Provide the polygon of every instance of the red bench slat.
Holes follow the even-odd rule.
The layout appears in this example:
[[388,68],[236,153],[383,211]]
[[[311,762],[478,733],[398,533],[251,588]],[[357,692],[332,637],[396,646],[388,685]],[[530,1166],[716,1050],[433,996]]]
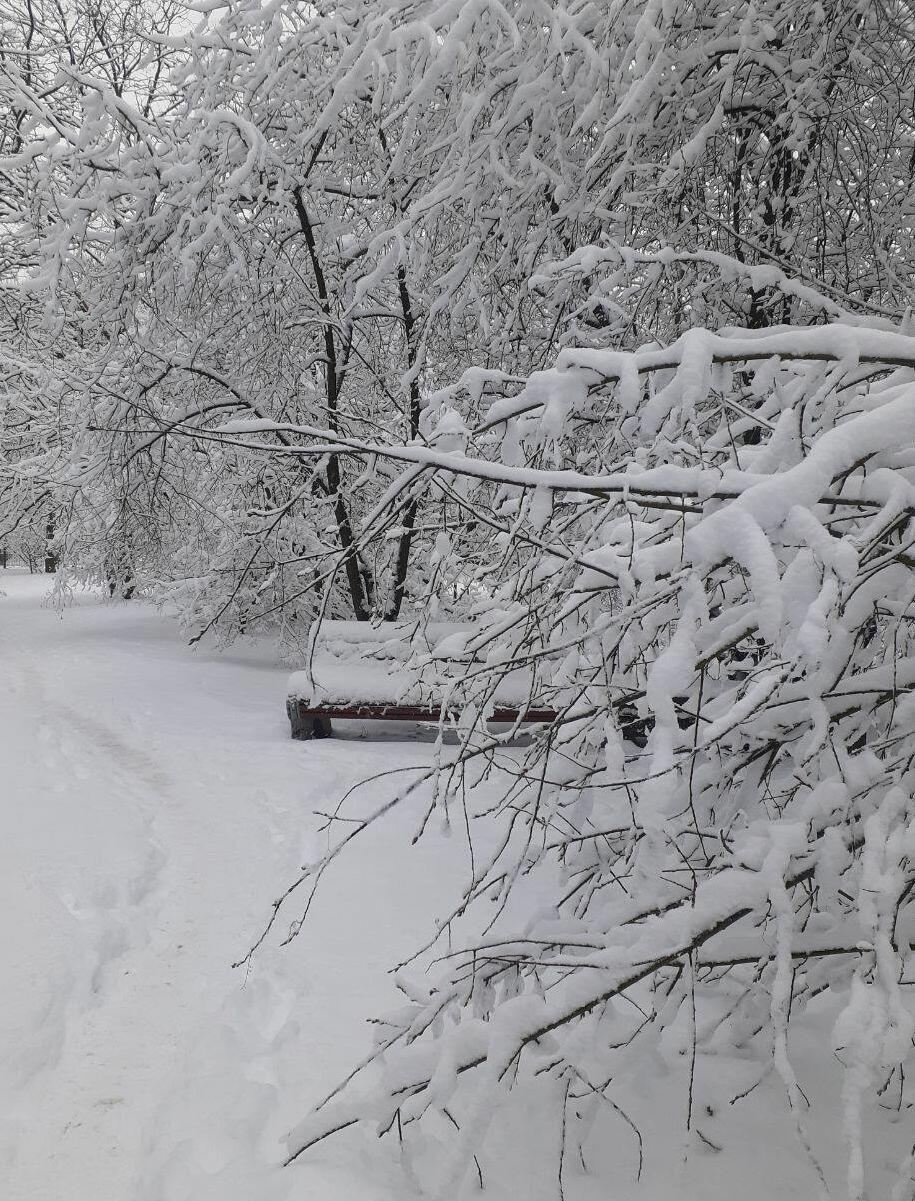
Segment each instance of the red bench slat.
[[[343,704],[327,703],[314,706],[305,701],[290,698],[286,706],[292,729],[292,738],[299,740],[327,737],[332,734],[331,718],[428,722],[441,720],[442,706],[432,704],[426,705],[387,703],[353,703]],[[527,710],[498,706],[486,717],[486,721],[509,724],[519,721],[526,723],[550,723],[556,719],[555,709],[533,708]],[[451,709],[456,716],[460,709]]]

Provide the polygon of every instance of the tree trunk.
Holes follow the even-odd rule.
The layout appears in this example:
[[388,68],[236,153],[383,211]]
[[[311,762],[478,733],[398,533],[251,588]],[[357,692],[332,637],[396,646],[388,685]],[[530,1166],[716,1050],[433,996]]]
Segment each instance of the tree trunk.
[[45,573],[52,574],[57,571],[58,563],[57,558],[52,549],[52,544],[55,533],[55,527],[53,515],[48,518],[46,529],[46,537],[45,560],[44,568]]

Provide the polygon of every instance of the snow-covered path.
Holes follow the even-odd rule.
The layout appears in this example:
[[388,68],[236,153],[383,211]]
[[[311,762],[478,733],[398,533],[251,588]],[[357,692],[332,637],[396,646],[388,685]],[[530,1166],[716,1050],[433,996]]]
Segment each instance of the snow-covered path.
[[[110,605],[88,596],[62,613],[42,603],[49,581],[6,571],[0,583],[0,750],[4,834],[0,862],[0,959],[4,971],[0,1017],[0,1176],[4,1201],[171,1201],[288,1196],[292,1173],[274,1173],[282,1132],[368,1048],[364,1019],[390,998],[383,970],[411,935],[406,914],[423,930],[441,867],[432,862],[405,877],[378,837],[350,861],[363,898],[333,879],[297,944],[286,952],[267,947],[247,978],[229,965],[241,956],[298,865],[314,853],[318,810],[372,770],[421,761],[428,752],[419,746],[343,742],[298,745],[289,741],[283,703],[286,670],[251,651],[221,655],[188,651],[172,624],[142,605]],[[360,1176],[359,1197],[389,1196],[377,1177]],[[321,1169],[321,1197],[333,1195],[338,1170]],[[339,1194],[353,1195],[344,1171]]]

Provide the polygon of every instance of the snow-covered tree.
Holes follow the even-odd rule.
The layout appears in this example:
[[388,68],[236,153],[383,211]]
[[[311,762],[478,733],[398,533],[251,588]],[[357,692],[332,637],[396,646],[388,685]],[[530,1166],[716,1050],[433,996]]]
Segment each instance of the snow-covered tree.
[[[347,444],[356,458],[389,457],[403,473],[374,532],[395,521],[417,466],[490,545],[474,570],[472,633],[441,651],[470,663],[449,697],[460,745],[373,812],[340,810],[339,838],[277,904],[294,933],[318,883],[351,841],[430,781],[434,796],[426,819],[452,824],[468,842],[471,876],[413,962],[439,962],[424,983],[398,976],[411,1004],[380,1024],[376,1056],[385,1069],[373,1088],[352,1081],[292,1133],[291,1158],[354,1122],[403,1132],[442,1112],[463,1129],[438,1195],[453,1197],[500,1098],[516,1085],[537,1083],[554,1098],[567,1154],[586,1137],[602,1097],[612,1124],[638,1066],[676,1041],[690,1067],[683,1082],[685,1128],[704,1125],[693,1097],[715,1094],[714,1056],[744,1056],[763,1075],[775,1069],[812,1164],[824,1174],[806,1129],[804,1088],[789,1053],[789,1027],[812,1007],[831,1016],[817,1050],[843,1062],[849,1196],[865,1197],[863,1121],[891,1080],[902,1101],[915,1021],[906,987],[912,969],[915,813],[911,638],[915,339],[904,332],[835,323],[806,329],[691,331],[669,346],[629,352],[570,348],[511,399],[482,405],[456,387],[426,409],[425,445]],[[522,751],[483,724],[506,680],[558,714]],[[329,434],[285,429],[304,455],[325,454]],[[447,603],[442,574],[433,577],[425,613]],[[502,785],[499,805],[476,801],[483,780]],[[425,648],[413,662],[419,677],[430,665]]]

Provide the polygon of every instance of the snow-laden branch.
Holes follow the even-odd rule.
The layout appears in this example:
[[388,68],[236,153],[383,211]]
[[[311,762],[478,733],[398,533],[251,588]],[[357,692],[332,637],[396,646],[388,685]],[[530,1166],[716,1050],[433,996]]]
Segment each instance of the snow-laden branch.
[[[697,332],[668,347],[633,353],[564,351],[557,367],[534,376],[519,397],[495,400],[505,422],[495,438],[486,406],[452,388],[429,402],[421,443],[330,441],[321,427],[282,428],[297,450],[318,453],[327,448],[408,462],[364,527],[365,545],[382,536],[412,488],[447,496],[476,529],[478,598],[464,609],[475,630],[461,645],[473,661],[449,686],[449,706],[463,706],[456,753],[438,759],[428,814],[462,808],[474,865],[463,892],[413,964],[439,950],[425,993],[405,983],[411,1004],[382,1024],[373,1082],[350,1082],[289,1136],[290,1161],[329,1136],[361,1122],[408,1128],[435,1109],[459,1113],[463,1132],[440,1188],[447,1195],[480,1147],[494,1107],[508,1089],[546,1077],[564,1079],[588,1058],[624,1092],[630,1044],[648,1048],[682,1005],[696,1005],[710,1047],[742,1045],[764,1060],[773,1039],[777,1072],[802,1132],[798,1081],[787,1050],[786,1026],[826,984],[869,988],[886,1072],[907,1061],[915,1021],[901,985],[915,940],[908,911],[915,849],[915,654],[907,615],[915,600],[913,341],[905,334],[843,326],[796,330]],[[480,725],[501,678],[521,670],[558,716],[528,747],[506,754],[503,737]],[[626,445],[631,468],[604,474],[538,465],[586,446],[594,464]],[[857,1099],[847,1112],[860,1151],[861,1049],[851,1011],[840,1022]],[[213,435],[270,455],[272,428],[240,423]],[[512,897],[534,879],[550,899],[525,925],[512,922]],[[314,884],[363,827],[357,825],[301,881]],[[417,645],[411,668],[425,681],[439,660]],[[496,807],[472,799],[482,778],[501,785]],[[717,1018],[721,988],[740,997],[728,1018]],[[434,575],[425,607],[437,612],[442,598]],[[631,1029],[613,1005],[624,996],[631,1004]],[[635,399],[618,382],[643,379]],[[452,540],[436,554],[459,554]]]

